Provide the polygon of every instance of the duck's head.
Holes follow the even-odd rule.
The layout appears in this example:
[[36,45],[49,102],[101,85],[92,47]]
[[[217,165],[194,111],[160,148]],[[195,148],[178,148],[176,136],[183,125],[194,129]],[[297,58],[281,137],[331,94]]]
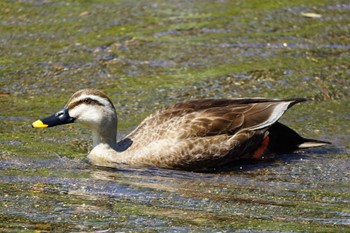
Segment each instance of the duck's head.
[[108,97],[103,93],[97,90],[85,89],[87,90],[81,90],[73,94],[63,109],[54,114],[50,116],[36,121],[32,123],[32,127],[37,128],[45,128],[68,123],[79,122],[85,125],[89,128],[93,130],[98,131],[107,127],[116,127],[117,120],[116,115],[115,109],[112,103]]

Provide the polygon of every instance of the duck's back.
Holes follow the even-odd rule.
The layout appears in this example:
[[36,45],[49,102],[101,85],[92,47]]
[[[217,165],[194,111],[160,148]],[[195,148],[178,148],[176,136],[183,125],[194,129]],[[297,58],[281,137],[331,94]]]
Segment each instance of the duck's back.
[[134,131],[130,133],[127,137],[137,142],[142,141],[143,145],[147,144],[155,140],[170,138],[186,138],[212,136],[223,134],[232,135],[243,129],[254,129],[263,128],[270,125],[277,120],[292,103],[304,101],[304,99],[286,100],[280,100],[255,98],[249,99],[212,99],[194,100],[182,103],[179,103],[165,109],[156,112],[145,119],[141,123]]

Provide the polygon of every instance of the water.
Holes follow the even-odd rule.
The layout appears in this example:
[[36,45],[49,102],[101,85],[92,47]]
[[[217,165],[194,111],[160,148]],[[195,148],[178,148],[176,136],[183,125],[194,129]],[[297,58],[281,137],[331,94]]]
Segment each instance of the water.
[[144,231],[185,231],[211,232],[215,230],[228,231],[233,229],[244,230],[252,229],[286,231],[344,231],[349,224],[349,173],[350,161],[339,155],[344,152],[333,150],[319,155],[319,151],[300,154],[282,156],[277,162],[237,167],[230,171],[209,174],[153,169],[122,169],[110,170],[91,167],[80,161],[63,158],[38,163],[34,161],[24,167],[22,163],[20,172],[14,163],[2,168],[1,185],[2,229],[64,231]]
[[[6,232],[219,232],[350,232],[350,173],[349,52],[349,4],[345,1],[310,1],[306,3],[297,1],[281,1],[277,4],[255,1],[172,1],[157,1],[109,1],[97,2],[75,1],[16,1],[0,3],[0,220],[0,230]],[[57,111],[64,105],[70,95],[80,88],[98,88],[108,93],[118,110],[120,138],[132,129],[146,116],[156,109],[187,99],[208,97],[222,98],[256,96],[276,98],[307,97],[309,102],[292,108],[281,120],[305,136],[331,141],[329,146],[281,156],[275,162],[241,165],[211,173],[196,173],[170,170],[121,167],[114,169],[103,169],[89,165],[84,159],[90,148],[90,132],[75,124],[43,130],[33,130],[30,125],[32,121]],[[303,17],[302,12],[320,13],[320,18]]]

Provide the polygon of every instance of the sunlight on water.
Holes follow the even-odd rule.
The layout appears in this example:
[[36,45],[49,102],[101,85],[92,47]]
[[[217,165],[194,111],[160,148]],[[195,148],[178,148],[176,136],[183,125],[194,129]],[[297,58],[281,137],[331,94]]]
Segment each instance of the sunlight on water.
[[[73,1],[13,1],[0,3],[1,32],[0,89],[0,232],[234,232],[348,232],[350,225],[350,204],[349,85],[349,3],[340,0],[330,3],[326,1],[283,1],[277,4],[258,1],[174,1],[170,4],[165,1]],[[239,165],[210,173],[200,173],[155,169],[135,169],[128,167],[103,169],[91,166],[83,159],[90,148],[90,132],[77,126],[57,127],[42,132],[31,129],[30,124],[35,118],[57,111],[65,104],[69,95],[81,88],[98,88],[110,95],[118,110],[120,135],[124,135],[154,110],[181,100],[197,98],[226,98],[256,96],[276,98],[307,97],[310,101],[294,108],[281,119],[306,136],[331,141],[333,145],[293,154],[282,155],[275,162]]]

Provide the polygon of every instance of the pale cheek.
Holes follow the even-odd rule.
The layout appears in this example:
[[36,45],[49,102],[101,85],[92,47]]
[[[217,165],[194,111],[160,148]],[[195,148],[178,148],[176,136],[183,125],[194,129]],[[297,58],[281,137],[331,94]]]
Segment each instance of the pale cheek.
[[70,110],[68,112],[70,116],[77,119],[78,120],[83,112],[83,110],[81,106],[78,106],[72,109],[68,109]]
[[90,126],[90,127],[100,125],[98,124],[102,121],[102,117],[100,113],[99,115],[97,110],[96,112],[96,109],[87,109],[79,106],[73,109],[69,112],[70,116],[76,118],[76,122],[82,123],[87,125]]
[[102,120],[102,119],[101,115],[96,113],[96,111],[89,111],[85,112],[83,113],[85,114],[81,115],[81,121],[92,125],[99,125]]

